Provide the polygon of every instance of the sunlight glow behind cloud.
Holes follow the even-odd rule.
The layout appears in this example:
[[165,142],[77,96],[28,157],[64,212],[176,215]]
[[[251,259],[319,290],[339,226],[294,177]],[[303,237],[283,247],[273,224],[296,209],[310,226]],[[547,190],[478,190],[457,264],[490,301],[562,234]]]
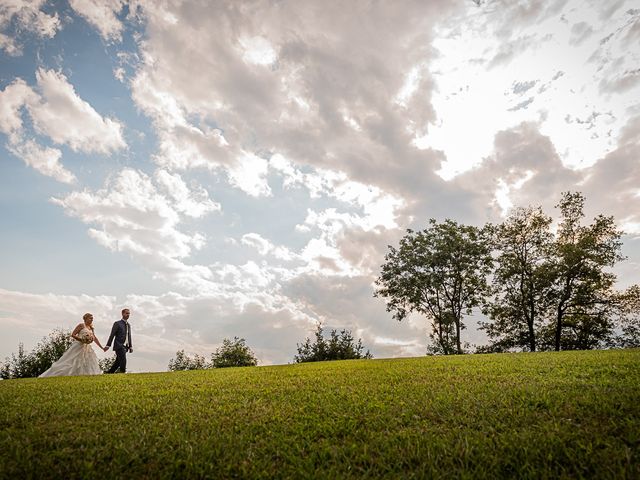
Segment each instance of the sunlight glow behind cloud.
[[[425,136],[415,139],[420,149],[429,147],[444,151],[447,161],[438,173],[447,180],[482,162],[492,151],[494,131],[507,129],[524,121],[539,122],[541,132],[552,139],[564,164],[573,168],[587,168],[613,149],[618,135],[629,116],[629,108],[640,93],[640,76],[623,88],[600,94],[611,83],[605,79],[612,64],[626,72],[640,61],[640,50],[629,50],[626,39],[632,24],[624,21],[630,17],[626,8],[619,8],[611,18],[601,18],[594,9],[582,9],[582,1],[574,0],[565,7],[561,16],[550,16],[521,30],[517,39],[488,34],[485,16],[474,16],[469,25],[444,25],[433,45],[440,53],[429,68],[438,85],[432,100],[439,118]],[[576,40],[575,25],[589,24],[588,34]],[[496,14],[494,27],[498,32],[502,18]]]

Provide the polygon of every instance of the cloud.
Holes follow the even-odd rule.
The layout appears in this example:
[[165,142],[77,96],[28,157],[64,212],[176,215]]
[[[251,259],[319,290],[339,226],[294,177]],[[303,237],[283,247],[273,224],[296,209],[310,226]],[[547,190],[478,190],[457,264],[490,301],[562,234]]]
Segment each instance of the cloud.
[[9,151],[18,157],[23,159],[26,164],[32,167],[44,175],[49,176],[60,182],[71,184],[76,181],[76,177],[71,172],[64,168],[60,160],[63,154],[59,149],[42,146],[32,140],[23,140],[22,139],[8,145]]
[[[103,189],[93,192],[86,190],[73,192],[62,198],[52,198],[53,203],[63,207],[69,215],[80,218],[84,222],[96,227],[89,230],[89,235],[102,245],[114,251],[122,251],[131,254],[158,275],[169,279],[177,284],[192,288],[207,284],[211,273],[208,268],[196,265],[186,265],[180,260],[190,256],[193,251],[202,247],[206,239],[199,233],[183,233],[178,228],[181,218],[181,213],[192,216],[201,216],[208,212],[218,210],[219,206],[208,198],[206,191],[197,186],[190,192],[180,177],[158,172],[157,181],[168,194],[164,195],[149,176],[137,170],[124,169],[108,182]],[[194,196],[199,200],[196,208],[192,204]]]
[[96,112],[90,104],[80,98],[73,87],[62,73],[51,70],[38,69],[36,73],[37,84],[42,96],[40,101],[26,104],[37,131],[49,137],[57,144],[67,144],[75,151],[106,154],[123,149],[126,145],[123,136],[123,125],[116,120],[105,118]]
[[[562,1],[545,4],[533,2],[490,2],[480,7],[482,15],[463,14],[451,17],[434,44],[441,55],[428,65],[436,80],[436,90],[432,101],[438,116],[425,137],[417,139],[418,145],[442,150],[447,160],[440,172],[443,178],[451,179],[490,155],[494,132],[508,129],[523,122],[539,122],[541,132],[550,137],[564,164],[573,168],[586,168],[615,148],[615,138],[630,116],[627,107],[636,103],[639,86],[635,70],[640,57],[629,49],[625,39],[634,25],[620,3],[606,15],[600,11],[605,8],[598,2]],[[566,123],[564,118],[587,118],[595,112],[601,114],[593,124]],[[525,98],[522,88],[530,82],[540,82],[537,91],[528,90]]]
[[593,34],[594,30],[587,22],[582,21],[577,23],[572,26],[571,31],[572,37],[569,44],[577,46],[579,45]]
[[640,153],[640,117],[631,118],[618,138],[618,147],[606,156],[598,161],[592,168],[585,172],[585,179],[581,186],[587,198],[587,205],[589,214],[594,215],[601,213],[608,215],[614,215],[619,225],[628,233],[634,235],[640,235],[640,167],[638,160]]
[[271,195],[271,191],[266,178],[268,166],[268,162],[252,154],[246,154],[239,158],[232,167],[228,168],[229,183],[250,195],[255,197]]
[[277,246],[257,233],[249,233],[242,236],[241,241],[242,244],[249,246],[257,250],[260,255],[271,255],[276,258],[281,260],[288,261],[299,259],[299,256],[286,247],[282,246]]
[[123,126],[118,121],[102,117],[85,101],[78,96],[63,74],[52,70],[38,69],[36,73],[37,88],[33,89],[24,80],[17,78],[0,92],[0,131],[8,136],[8,150],[44,175],[50,176],[63,183],[73,183],[76,179],[75,175],[66,169],[61,162],[62,153],[61,149],[40,145],[23,122],[23,113],[27,111],[36,132],[49,137],[55,144],[68,146],[75,151],[107,154],[121,150],[126,147],[122,132]]
[[404,205],[402,198],[386,193],[380,188],[351,180],[344,172],[317,168],[310,172],[304,173],[282,155],[277,154],[270,157],[269,164],[271,170],[279,174],[282,178],[286,189],[301,187],[306,188],[313,199],[325,196],[333,198],[351,206],[357,206],[362,209],[364,214],[354,221],[358,226],[367,230],[372,230],[378,228],[393,228],[397,227],[396,219],[398,212]]
[[8,136],[9,140],[7,147],[10,152],[22,159],[28,165],[45,175],[50,176],[63,183],[72,183],[76,180],[72,173],[65,169],[60,160],[62,153],[59,149],[40,146],[35,140],[26,138],[22,118],[23,107],[37,102],[39,97],[22,79],[17,79],[0,92],[0,131]]
[[155,175],[157,183],[162,186],[175,203],[176,210],[186,215],[194,218],[198,218],[211,211],[217,211],[221,209],[221,205],[208,198],[208,193],[203,187],[196,185],[192,185],[191,191],[179,174],[170,174],[165,170],[159,169]]
[[[348,12],[337,12],[337,6],[326,6],[320,11],[310,2],[295,2],[276,12],[259,1],[250,12],[239,13],[221,4],[217,15],[211,16],[203,5],[190,4],[179,7],[142,1],[142,7],[148,27],[148,37],[141,45],[142,62],[131,84],[133,97],[139,107],[153,119],[160,141],[156,162],[167,168],[190,168],[225,169],[234,185],[252,195],[270,195],[261,173],[248,178],[246,165],[260,166],[256,159],[281,154],[295,164],[343,172],[350,178],[366,184],[377,184],[385,189],[400,190],[408,166],[419,165],[427,172],[430,164],[439,162],[437,154],[417,149],[411,143],[411,128],[420,127],[434,114],[423,95],[407,95],[401,106],[396,103],[396,95],[405,81],[405,75],[429,58],[428,44],[433,18],[449,8],[446,2],[412,2],[406,6],[411,13],[395,14],[390,6],[369,7],[357,2],[347,7]],[[430,78],[423,76],[416,80],[415,90],[428,95]],[[372,25],[363,31],[356,19],[365,10]],[[186,74],[194,63],[199,65],[199,75]],[[296,24],[296,31],[281,28],[281,24]],[[191,41],[197,31],[199,42]]]
[[378,358],[422,355],[426,352],[428,324],[423,317],[412,318],[404,322],[394,322],[386,311],[384,301],[373,297],[373,285],[374,277],[368,275],[364,276],[342,277],[338,279],[324,278],[313,275],[305,275],[289,282],[284,290],[288,296],[296,298],[310,313],[312,317],[323,323],[326,333],[332,329],[350,329],[356,338],[362,338],[364,346],[370,350]]
[[26,33],[35,35],[42,38],[53,38],[57,32],[61,29],[61,23],[57,13],[50,15],[40,9],[47,3],[46,0],[12,0],[0,3],[0,49],[5,51],[9,56],[18,56],[22,55],[22,47],[20,40]]
[[4,90],[0,91],[0,131],[9,136],[14,135],[22,131],[23,127],[22,116],[21,110],[25,104],[37,101],[38,97],[36,93],[21,79],[16,79],[13,83],[9,84]]
[[[558,153],[549,137],[541,133],[539,123],[524,122],[511,128],[497,132],[494,137],[493,151],[478,167],[457,177],[455,182],[464,188],[474,189],[479,203],[493,206],[493,214],[489,214],[487,220],[497,221],[501,216],[506,215],[511,206],[542,205],[546,211],[551,213],[560,193],[574,187],[583,180],[583,173],[564,166]],[[500,214],[493,218],[495,213]]]
[[69,2],[74,11],[84,18],[92,25],[96,28],[104,40],[109,41],[120,41],[122,36],[123,26],[119,19],[117,18],[117,14],[121,11],[125,4],[125,0],[70,0]]

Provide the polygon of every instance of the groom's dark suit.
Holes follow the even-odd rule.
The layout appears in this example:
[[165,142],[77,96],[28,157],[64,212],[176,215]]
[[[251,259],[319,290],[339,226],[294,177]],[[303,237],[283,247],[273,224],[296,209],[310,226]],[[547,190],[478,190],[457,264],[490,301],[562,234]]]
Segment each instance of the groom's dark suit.
[[114,373],[119,369],[124,374],[126,370],[126,353],[132,349],[131,333],[130,326],[123,318],[121,320],[114,322],[111,333],[107,342],[106,346],[110,347],[113,340],[113,349],[116,354],[116,360],[107,373]]

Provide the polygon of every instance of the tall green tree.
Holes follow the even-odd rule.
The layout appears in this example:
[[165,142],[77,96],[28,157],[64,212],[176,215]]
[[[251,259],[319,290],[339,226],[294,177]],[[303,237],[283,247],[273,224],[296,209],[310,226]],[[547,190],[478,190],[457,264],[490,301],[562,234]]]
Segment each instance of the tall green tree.
[[551,305],[549,296],[553,282],[550,265],[550,258],[554,238],[550,228],[553,219],[543,213],[541,207],[516,208],[504,221],[494,229],[494,243],[496,250],[496,267],[493,273],[493,298],[485,307],[484,312],[490,320],[480,324],[492,341],[492,351],[508,350],[513,348],[533,351],[537,350],[536,331],[548,316]]
[[561,219],[554,247],[552,262],[552,274],[555,281],[551,296],[554,302],[555,313],[553,346],[556,351],[564,349],[592,348],[599,340],[609,335],[614,327],[611,321],[611,309],[616,308],[616,297],[613,287],[617,277],[607,270],[624,258],[621,254],[621,240],[622,232],[618,230],[612,216],[598,215],[590,225],[582,225],[585,198],[580,192],[564,192],[557,207],[561,213]]
[[480,305],[488,291],[487,277],[492,267],[491,246],[489,229],[463,225],[448,219],[441,223],[431,219],[428,227],[419,233],[409,230],[401,240],[398,249],[390,245],[379,277],[376,281],[377,289],[374,296],[386,298],[387,308],[399,322],[404,319],[413,311],[425,316],[431,321],[432,331],[430,335],[436,352],[446,354],[462,354],[461,330],[465,328],[462,316],[470,314],[473,308]]

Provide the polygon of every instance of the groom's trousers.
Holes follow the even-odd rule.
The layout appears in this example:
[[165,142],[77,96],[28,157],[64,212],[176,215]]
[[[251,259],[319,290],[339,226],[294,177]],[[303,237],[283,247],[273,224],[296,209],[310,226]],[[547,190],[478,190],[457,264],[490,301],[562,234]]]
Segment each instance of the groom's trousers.
[[115,349],[116,355],[116,359],[112,366],[107,373],[115,373],[119,370],[122,374],[126,372],[126,349],[122,348],[122,349]]

